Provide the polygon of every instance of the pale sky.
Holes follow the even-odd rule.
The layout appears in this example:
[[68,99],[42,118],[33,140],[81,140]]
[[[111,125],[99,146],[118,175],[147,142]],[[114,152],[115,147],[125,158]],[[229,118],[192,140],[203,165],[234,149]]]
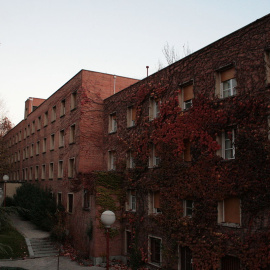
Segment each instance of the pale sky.
[[194,52],[254,21],[270,13],[270,0],[143,0],[7,0],[0,0],[0,100],[4,101],[9,119],[15,124],[23,119],[25,100],[30,97],[47,98],[57,90],[82,69],[95,71],[140,79],[146,77],[146,65],[150,66],[149,75],[157,71],[159,60],[165,64],[162,49],[167,42],[183,57],[183,46],[188,46]]

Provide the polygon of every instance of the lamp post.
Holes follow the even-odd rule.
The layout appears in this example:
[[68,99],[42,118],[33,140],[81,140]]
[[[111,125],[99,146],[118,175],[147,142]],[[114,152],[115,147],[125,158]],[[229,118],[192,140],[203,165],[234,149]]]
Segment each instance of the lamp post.
[[106,240],[107,244],[106,261],[106,269],[109,270],[109,232],[110,226],[114,223],[116,218],[115,219],[115,215],[112,211],[106,210],[108,211],[104,211],[101,216],[101,221],[104,225],[106,229]]
[[4,208],[6,205],[6,184],[9,179],[9,176],[8,175],[4,175],[3,177],[4,183]]

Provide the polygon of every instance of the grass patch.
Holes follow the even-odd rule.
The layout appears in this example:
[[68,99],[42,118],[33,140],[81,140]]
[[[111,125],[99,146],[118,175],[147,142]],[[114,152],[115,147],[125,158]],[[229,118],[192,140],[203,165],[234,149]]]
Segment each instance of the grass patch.
[[5,224],[0,231],[0,259],[21,258],[28,256],[28,252],[27,245],[26,245],[24,237],[10,225],[9,224]]

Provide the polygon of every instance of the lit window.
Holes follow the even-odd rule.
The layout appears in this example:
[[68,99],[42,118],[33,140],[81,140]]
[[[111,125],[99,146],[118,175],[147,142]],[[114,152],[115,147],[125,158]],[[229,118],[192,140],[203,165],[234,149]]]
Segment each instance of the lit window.
[[158,117],[159,117],[160,113],[160,107],[161,101],[155,100],[154,98],[150,98],[149,101],[149,120],[152,120]]
[[136,107],[134,106],[130,106],[129,108],[128,106],[127,113],[127,127],[131,127],[135,126],[136,122]]
[[114,114],[110,114],[109,119],[109,131],[110,133],[118,131],[117,130],[117,124],[116,113],[112,113]]
[[156,237],[149,236],[149,262],[155,264],[160,265],[162,261],[161,246],[162,242],[160,238],[156,238]]
[[231,197],[219,202],[218,203],[218,223],[222,223],[225,225],[237,224],[240,225],[241,223],[241,210],[240,204],[241,206],[240,199],[235,197]]

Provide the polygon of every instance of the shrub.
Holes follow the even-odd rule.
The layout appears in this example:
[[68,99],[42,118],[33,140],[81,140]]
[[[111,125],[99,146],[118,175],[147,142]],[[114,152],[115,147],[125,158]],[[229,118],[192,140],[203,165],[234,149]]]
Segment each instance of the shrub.
[[21,216],[26,219],[32,222],[41,229],[48,231],[51,230],[55,223],[55,214],[57,207],[55,201],[52,196],[49,190],[44,190],[38,186],[26,183],[18,188],[14,197],[14,204],[21,209],[17,210]]

